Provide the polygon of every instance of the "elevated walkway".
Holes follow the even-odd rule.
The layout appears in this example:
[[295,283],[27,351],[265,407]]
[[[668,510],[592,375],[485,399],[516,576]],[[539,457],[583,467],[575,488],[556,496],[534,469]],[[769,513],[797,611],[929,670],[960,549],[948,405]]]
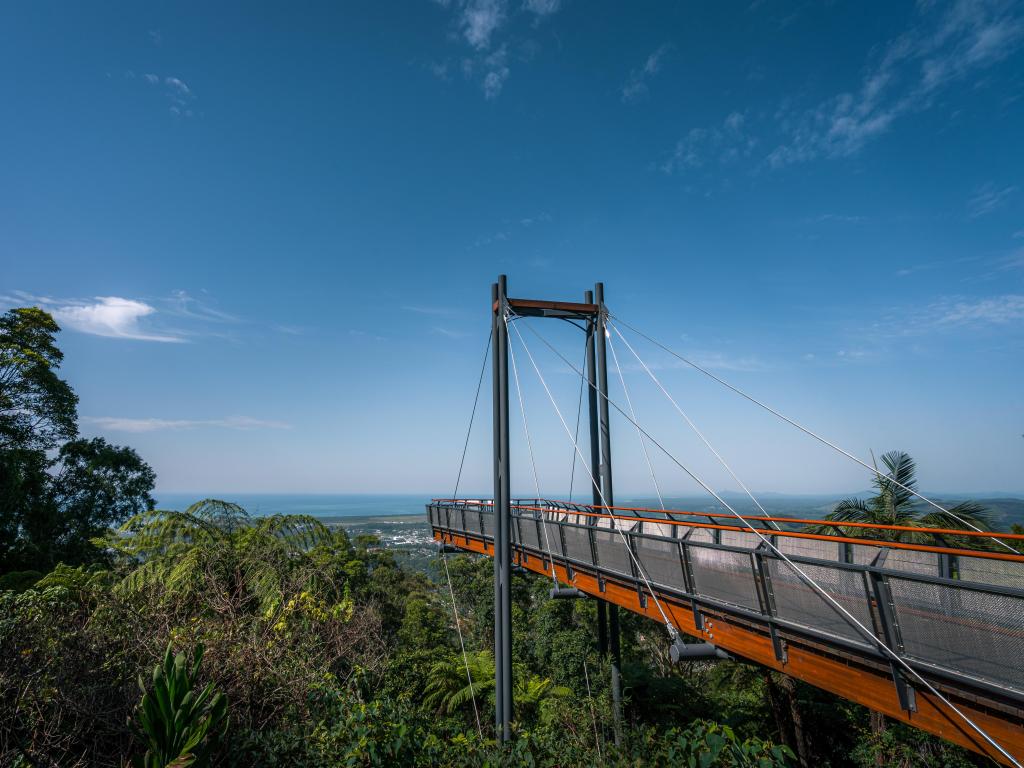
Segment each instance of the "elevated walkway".
[[[840,613],[801,580],[792,567],[732,515],[593,506],[538,499],[511,502],[513,563],[571,586],[584,593],[662,622],[652,591],[678,630],[735,656],[780,671],[997,760],[1008,762],[926,689],[914,687],[903,670]],[[1024,556],[990,548],[990,534],[1009,541],[1024,539],[1005,534],[875,526],[762,516],[745,518],[877,637],[1020,761],[1024,761]],[[494,556],[495,514],[490,499],[434,500],[427,508],[434,539],[462,550]]]

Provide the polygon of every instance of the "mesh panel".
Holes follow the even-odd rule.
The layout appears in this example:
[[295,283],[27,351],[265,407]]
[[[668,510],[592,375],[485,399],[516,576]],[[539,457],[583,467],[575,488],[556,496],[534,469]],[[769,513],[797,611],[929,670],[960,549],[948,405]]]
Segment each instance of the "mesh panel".
[[681,591],[686,591],[683,575],[678,544],[671,542],[641,538],[635,538],[636,554],[643,568],[644,573],[651,582],[669,587]]
[[457,509],[450,509],[447,511],[448,519],[448,527],[452,530],[461,532],[465,530],[465,526],[463,522],[463,510]]
[[720,543],[724,545],[747,548],[750,549],[756,548],[761,542],[760,537],[753,533],[749,532],[741,532],[722,530]]
[[540,545],[547,552],[550,548],[550,552],[555,555],[563,556],[560,534],[560,526],[549,518],[543,523],[541,534],[547,538],[541,538]]
[[1009,587],[1017,589],[1024,589],[1024,563],[973,557],[966,557],[960,556],[958,560],[958,568],[960,580]]
[[939,574],[939,565],[938,554],[933,552],[923,552],[910,550],[890,549],[880,562],[880,566],[886,569],[926,575],[935,576]]
[[[806,585],[788,564],[779,559],[765,558],[764,562],[769,574],[777,613],[779,617],[831,635],[865,643],[870,643],[858,629],[842,614],[816,591]],[[864,573],[802,563],[798,566],[804,572],[859,621],[871,631],[873,627]]]
[[628,575],[632,575],[631,558],[619,533],[606,530],[595,530],[598,558],[598,564],[604,568]]
[[713,531],[709,529],[699,528],[689,528],[687,529],[690,533],[686,540],[689,542],[698,543],[714,543],[714,538]]
[[787,555],[794,556],[814,558],[826,560],[839,561],[840,547],[838,543],[820,540],[785,537],[776,537],[774,544],[779,550]]
[[643,522],[637,527],[642,527],[642,533],[655,536],[672,537],[678,535],[678,527],[667,523],[653,522]]
[[467,530],[478,531],[487,537],[493,536],[494,530],[494,514],[490,512],[479,513],[475,511],[467,510],[466,514]]
[[742,552],[733,552],[698,546],[690,546],[688,550],[697,593],[760,612],[760,606],[757,596],[750,555]]
[[563,526],[562,530],[565,544],[565,556],[571,559],[590,564],[592,564],[592,556],[588,532],[587,529],[569,526]]
[[538,527],[537,520],[531,517],[524,517],[519,519],[519,524],[521,543],[523,546],[535,549],[542,549],[539,543],[538,534]]
[[890,577],[888,580],[902,637],[905,655],[965,674],[1024,691],[1024,656],[1021,652],[1021,644],[1024,637],[1024,598],[985,593],[944,584],[925,583]]
[[852,562],[861,565],[870,565],[882,548],[873,546],[856,544],[852,544],[850,547],[852,551]]

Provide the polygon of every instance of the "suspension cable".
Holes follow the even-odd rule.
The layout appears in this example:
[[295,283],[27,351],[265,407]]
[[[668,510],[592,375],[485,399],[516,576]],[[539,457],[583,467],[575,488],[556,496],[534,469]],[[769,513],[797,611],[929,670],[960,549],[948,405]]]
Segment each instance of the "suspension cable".
[[[525,341],[515,324],[510,323],[506,316],[506,326],[514,329],[529,358],[534,369],[546,392],[567,435],[573,442],[574,448],[579,457],[581,465],[587,472],[593,484],[598,490],[604,505],[609,507],[607,499],[581,453],[578,445],[567,425],[556,402]],[[663,619],[671,639],[675,641],[680,635],[669,618],[649,581],[644,568],[630,547],[620,527],[614,527],[636,567]],[[570,367],[579,374],[579,371],[570,363]]]
[[[543,497],[540,490],[537,470],[527,418],[523,395],[520,385],[514,351],[511,344],[508,348],[511,361],[524,430],[526,437],[534,479],[536,496],[538,503],[543,504]],[[542,524],[550,567],[553,586],[557,589],[557,581],[554,564],[554,560],[552,555],[546,522],[542,520]]]
[[[635,333],[687,365],[702,373],[745,399],[774,415],[804,433],[855,462],[879,478],[887,481],[920,499],[946,515],[957,520],[962,524],[978,532],[986,532],[974,524],[950,511],[913,488],[903,484],[891,476],[883,475],[879,469],[870,465],[842,447],[807,428],[768,405],[734,386],[698,364],[688,359],[644,333],[620,318],[609,313],[615,320]],[[1020,552],[1002,541],[991,537],[994,541],[1014,553],[1021,554]]]
[[[898,654],[855,617],[812,578],[744,517],[734,509],[704,481],[687,467],[637,423],[633,422],[652,443],[757,536],[765,546],[792,568],[803,582],[823,598],[866,638],[877,646],[892,661],[904,669],[933,695],[966,723],[989,744],[1017,768],[1024,768],[1020,762],[1014,757]],[[527,328],[578,374],[583,375],[563,355],[531,326],[527,323]],[[620,406],[595,387],[598,393],[626,419],[632,421]],[[614,512],[610,506],[606,505],[614,518]]]
[[[445,550],[442,541],[441,552],[442,560],[452,605],[456,628],[470,692],[475,721],[479,736],[483,740],[483,733],[475,696],[475,692],[459,616]],[[483,379],[493,336],[493,329],[489,334],[470,418],[458,473],[452,498],[458,498],[458,492],[479,399]]]
[[[584,387],[583,381],[581,379],[579,391],[577,416],[575,433],[577,441],[579,437],[579,429],[581,421],[582,406]],[[572,457],[572,465],[570,479],[568,500],[571,504],[572,500],[576,459],[576,454],[574,450]],[[586,361],[586,349],[583,356]]]
[[[743,490],[765,517],[771,517],[768,513],[730,466],[666,389],[648,366],[620,332],[616,326],[612,325],[613,329],[653,381],[690,427]],[[769,521],[771,527],[779,529],[778,524],[773,521]],[[611,338],[609,337],[610,346]]]
[[[637,433],[649,471],[658,499],[662,511],[666,510],[658,481],[647,448],[645,439],[637,428]],[[611,350],[617,373],[622,386],[626,401],[633,419],[635,422],[637,418],[615,350],[611,337],[606,331],[609,349]],[[582,387],[582,377],[581,379],[581,389]]]

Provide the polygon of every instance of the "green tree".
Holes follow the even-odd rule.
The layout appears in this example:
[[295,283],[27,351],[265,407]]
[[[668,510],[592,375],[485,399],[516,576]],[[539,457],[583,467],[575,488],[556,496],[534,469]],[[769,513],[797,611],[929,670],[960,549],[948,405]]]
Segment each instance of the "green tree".
[[59,562],[76,564],[94,561],[100,554],[90,543],[90,539],[128,516],[153,506],[154,472],[132,449],[113,446],[101,438],[77,439],[77,395],[56,373],[64,357],[54,341],[60,328],[49,314],[39,308],[17,308],[0,315],[0,572],[18,569],[46,570]]
[[49,450],[76,436],[77,398],[71,387],[55,373],[63,359],[63,353],[56,347],[55,336],[61,329],[49,314],[38,308],[19,308],[9,310],[0,317],[0,450]]
[[[141,512],[95,542],[110,553],[124,576],[116,588],[124,594],[143,593],[149,588],[159,586],[165,598],[178,601],[228,599],[241,604],[250,603],[269,616],[278,616],[283,622],[303,612],[314,612],[319,599],[331,598],[330,610],[344,610],[344,588],[349,573],[334,555],[348,551],[347,536],[337,534],[314,517],[295,515],[278,515],[253,519],[239,505],[209,498],[191,506],[183,512],[158,510]],[[284,602],[289,585],[301,585],[307,597],[297,596],[291,606]]]
[[[878,493],[869,499],[850,498],[840,501],[826,519],[839,522],[850,522],[912,527],[932,527],[967,530],[966,521],[983,530],[990,528],[989,515],[981,505],[972,501],[966,501],[949,508],[948,513],[920,506],[913,492],[917,490],[916,463],[906,452],[894,451],[884,454],[881,458],[889,473],[877,474],[872,481]],[[892,540],[932,542],[930,537],[912,532],[894,531],[869,531],[851,528],[847,533],[862,537],[867,536]]]

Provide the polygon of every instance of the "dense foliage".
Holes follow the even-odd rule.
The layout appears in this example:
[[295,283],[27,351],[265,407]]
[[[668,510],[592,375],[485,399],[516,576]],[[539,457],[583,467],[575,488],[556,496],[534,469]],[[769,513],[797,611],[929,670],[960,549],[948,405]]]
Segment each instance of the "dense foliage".
[[413,569],[371,536],[351,540],[345,531],[299,515],[252,518],[237,504],[206,499],[183,511],[152,511],[152,472],[131,449],[76,439],[74,393],[54,373],[61,360],[52,319],[38,310],[13,310],[0,325],[0,766],[218,765],[233,766],[767,766],[972,765],[976,759],[941,741],[891,723],[783,675],[735,662],[669,664],[665,630],[635,615],[622,616],[624,721],[622,746],[613,745],[608,660],[597,653],[595,602],[550,600],[546,580],[518,573],[513,580],[515,739],[500,747],[493,739],[493,594],[491,561],[464,554],[447,559],[459,626],[441,573]]
[[64,357],[54,341],[59,328],[50,315],[37,308],[18,308],[0,315],[0,574],[29,571],[19,578],[9,576],[0,586],[33,578],[60,562],[78,564],[90,562],[98,556],[89,540],[129,515],[151,508],[155,474],[131,448],[114,447],[101,438],[85,439],[77,438],[77,395],[56,373]]

